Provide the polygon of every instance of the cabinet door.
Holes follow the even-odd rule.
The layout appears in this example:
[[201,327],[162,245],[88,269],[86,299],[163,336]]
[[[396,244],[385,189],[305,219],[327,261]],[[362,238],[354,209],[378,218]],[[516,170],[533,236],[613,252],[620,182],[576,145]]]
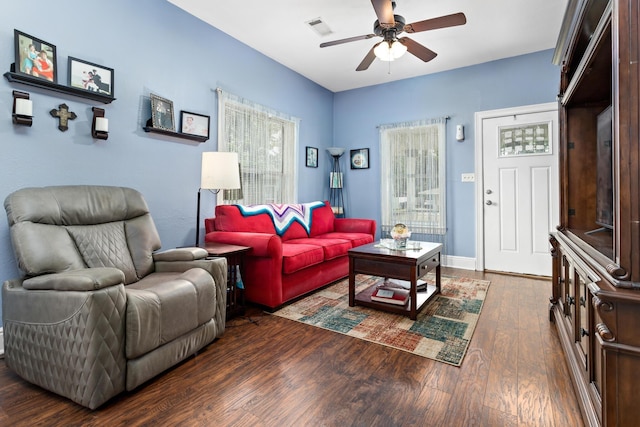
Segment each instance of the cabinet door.
[[[590,364],[591,378],[590,376],[591,383],[598,398],[601,400],[602,390],[602,375],[603,371],[602,367],[603,361],[602,347],[601,340],[610,338],[608,334],[609,330],[608,328],[603,329],[604,324],[602,319],[595,306],[599,303],[599,299],[596,298],[597,303],[594,303],[594,296],[590,291],[588,294],[588,306],[591,320],[590,325],[592,332],[591,344],[592,348],[590,354],[592,354],[592,360]],[[601,335],[600,340],[595,334]]]
[[576,310],[577,314],[576,325],[576,334],[578,345],[579,354],[585,371],[588,369],[588,364],[590,324],[589,319],[587,305],[588,292],[585,277],[579,270],[576,270],[576,287],[577,301]]
[[558,269],[559,273],[559,283],[558,287],[559,291],[559,295],[557,297],[558,302],[562,310],[561,310],[564,316],[568,316],[570,312],[568,305],[568,293],[567,289],[568,285],[568,269],[569,263],[567,257],[560,250],[560,268]]
[[565,258],[566,263],[565,268],[566,276],[564,294],[564,298],[566,302],[565,312],[566,319],[570,324],[570,329],[573,333],[574,342],[577,341],[575,315],[575,302],[576,290],[575,286],[576,280],[575,279],[576,274],[574,264],[567,258]]

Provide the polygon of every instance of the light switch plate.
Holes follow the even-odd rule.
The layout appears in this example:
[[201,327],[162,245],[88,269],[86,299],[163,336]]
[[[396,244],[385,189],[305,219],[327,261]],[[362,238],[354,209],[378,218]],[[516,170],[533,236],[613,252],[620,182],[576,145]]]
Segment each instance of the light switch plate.
[[473,173],[463,173],[461,177],[462,182],[475,182],[475,174]]

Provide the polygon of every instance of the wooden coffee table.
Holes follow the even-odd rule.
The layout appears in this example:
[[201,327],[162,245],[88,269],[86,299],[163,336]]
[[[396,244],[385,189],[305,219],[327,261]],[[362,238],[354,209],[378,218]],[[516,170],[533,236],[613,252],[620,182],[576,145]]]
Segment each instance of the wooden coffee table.
[[[380,241],[371,244],[360,246],[349,250],[349,306],[360,305],[386,311],[409,316],[411,320],[416,320],[417,314],[426,303],[439,293],[441,285],[440,258],[443,245],[438,243],[424,242],[417,242],[421,245],[419,249],[395,250],[380,246]],[[375,276],[405,280],[410,282],[410,301],[404,306],[400,306],[371,300],[371,295],[375,290],[377,285],[373,285],[362,292],[355,294],[355,280],[357,274],[367,274]],[[428,286],[426,291],[417,292],[416,286],[418,279],[435,268],[436,284]]]

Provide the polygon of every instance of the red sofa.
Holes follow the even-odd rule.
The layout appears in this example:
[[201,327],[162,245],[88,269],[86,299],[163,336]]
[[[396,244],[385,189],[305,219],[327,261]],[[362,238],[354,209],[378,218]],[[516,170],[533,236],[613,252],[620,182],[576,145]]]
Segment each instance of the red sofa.
[[[215,218],[205,218],[205,242],[217,242],[252,247],[245,257],[243,280],[246,300],[274,309],[298,297],[344,277],[348,276],[348,252],[350,248],[373,242],[377,223],[370,219],[335,218],[329,203],[325,201],[299,205],[256,205],[250,206],[220,205],[215,208]],[[273,208],[288,219],[274,218]],[[301,212],[306,212],[306,218],[300,218]]]

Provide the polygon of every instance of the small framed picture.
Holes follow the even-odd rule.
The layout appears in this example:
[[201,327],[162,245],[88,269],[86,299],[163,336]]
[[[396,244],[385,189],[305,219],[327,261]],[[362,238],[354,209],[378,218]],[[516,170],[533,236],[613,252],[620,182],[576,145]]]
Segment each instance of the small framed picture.
[[68,57],[68,86],[77,88],[92,92],[113,96],[114,94],[114,70],[110,68],[72,57]]
[[369,148],[361,148],[363,149],[350,150],[350,159],[351,169],[369,169]]
[[173,102],[154,94],[150,94],[152,119],[152,126],[155,128],[171,131],[175,131],[175,124],[173,110]]
[[44,41],[29,35],[18,30],[14,29],[15,55],[15,72],[35,77],[57,83],[57,65],[56,46]]
[[318,168],[318,148],[306,146],[306,167]]
[[185,134],[207,137],[205,138],[209,139],[210,116],[194,113],[186,111],[180,111],[180,120],[181,132]]

